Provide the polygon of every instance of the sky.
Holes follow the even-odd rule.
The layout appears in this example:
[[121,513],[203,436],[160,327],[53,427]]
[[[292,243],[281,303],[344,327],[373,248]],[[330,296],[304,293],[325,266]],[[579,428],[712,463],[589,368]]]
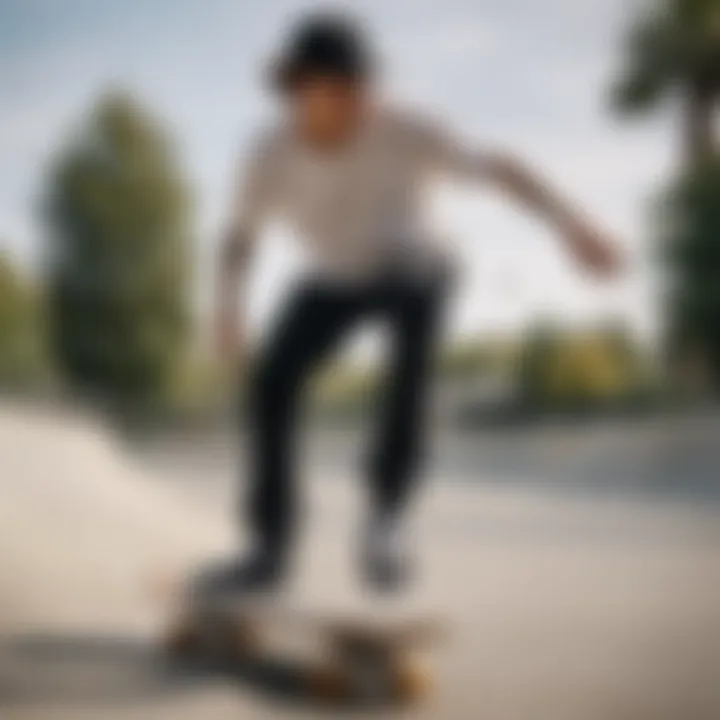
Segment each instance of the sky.
[[[546,227],[488,190],[440,187],[434,197],[434,211],[463,270],[452,307],[452,333],[473,334],[515,331],[541,316],[576,324],[618,315],[647,337],[654,333],[657,286],[651,268],[649,204],[672,172],[676,158],[676,134],[670,114],[641,123],[614,118],[608,108],[607,90],[618,71],[622,34],[630,19],[628,2],[621,0],[358,0],[343,5],[365,20],[378,38],[388,96],[440,115],[465,138],[482,146],[502,147],[522,156],[613,234],[630,259],[626,277],[609,287],[590,282],[563,254],[560,240]],[[36,267],[43,234],[36,212],[47,162],[103,91],[116,85],[128,89],[171,129],[198,200],[197,251],[199,307],[208,304],[208,271],[237,168],[254,133],[276,110],[260,83],[260,69],[282,40],[288,21],[308,9],[337,6],[290,0],[0,0],[0,244],[28,268]],[[254,280],[253,319],[261,327],[281,299],[300,262],[291,240],[282,230],[272,232],[263,245]]]

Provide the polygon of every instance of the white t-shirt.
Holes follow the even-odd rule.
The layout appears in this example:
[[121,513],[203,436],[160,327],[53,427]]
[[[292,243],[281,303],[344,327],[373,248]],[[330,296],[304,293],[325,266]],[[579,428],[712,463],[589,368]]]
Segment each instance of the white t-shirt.
[[288,127],[280,126],[266,133],[255,142],[253,154],[233,203],[230,227],[249,242],[254,240],[269,216],[279,216],[308,247],[317,272],[329,278],[356,278],[371,275],[391,263],[427,265],[439,260],[442,253],[427,224],[425,209],[427,183],[434,177],[446,175],[467,179],[483,179],[487,170],[486,157],[481,153],[471,151],[429,119],[408,113],[385,109],[372,114],[351,144],[326,154],[302,144]]

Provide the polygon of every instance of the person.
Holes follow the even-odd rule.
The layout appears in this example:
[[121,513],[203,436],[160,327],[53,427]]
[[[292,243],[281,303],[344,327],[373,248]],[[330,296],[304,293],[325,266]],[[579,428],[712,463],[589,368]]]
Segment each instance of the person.
[[587,269],[606,276],[618,270],[619,256],[607,237],[511,155],[466,147],[438,121],[415,111],[395,107],[380,98],[376,63],[367,37],[351,18],[328,14],[308,16],[294,28],[280,57],[271,66],[270,80],[282,108],[281,118],[255,140],[249,166],[244,168],[220,254],[215,334],[221,354],[236,359],[244,346],[243,302],[237,302],[258,236],[268,217],[279,215],[311,250],[314,268],[287,303],[262,350],[249,382],[250,457],[248,514],[254,543],[249,553],[205,572],[204,586],[219,589],[271,589],[286,577],[296,531],[297,502],[293,452],[301,390],[312,371],[360,321],[372,318],[389,329],[390,350],[376,436],[367,471],[370,489],[370,511],[361,547],[361,574],[373,589],[390,590],[404,586],[411,566],[401,531],[403,515],[415,487],[423,439],[423,407],[452,265],[423,222],[424,191],[433,178],[448,176],[495,185],[549,222],[564,240],[568,250]]

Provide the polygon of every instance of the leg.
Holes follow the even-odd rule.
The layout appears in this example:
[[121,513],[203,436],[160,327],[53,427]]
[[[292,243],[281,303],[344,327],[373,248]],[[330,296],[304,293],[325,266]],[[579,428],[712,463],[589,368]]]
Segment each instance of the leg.
[[412,490],[424,441],[423,437],[425,408],[434,353],[438,339],[440,322],[446,290],[445,278],[437,278],[421,284],[409,282],[394,289],[390,298],[388,311],[392,345],[388,370],[382,399],[380,423],[370,471],[371,488],[375,507],[383,514],[393,516],[402,510]]
[[295,516],[295,485],[293,467],[296,416],[302,388],[315,367],[334,347],[357,315],[357,305],[349,295],[311,287],[292,300],[263,352],[251,383],[249,417],[251,467],[250,472],[248,514],[255,542],[261,552],[270,554],[280,562],[284,561],[292,535]]
[[414,485],[422,448],[426,397],[446,285],[445,278],[439,278],[425,284],[407,282],[390,289],[385,310],[389,318],[392,335],[392,345],[387,379],[382,399],[380,424],[370,470],[373,509],[365,540],[363,564],[367,580],[378,590],[395,590],[405,581],[409,568],[405,552],[398,533],[400,517],[407,504]]

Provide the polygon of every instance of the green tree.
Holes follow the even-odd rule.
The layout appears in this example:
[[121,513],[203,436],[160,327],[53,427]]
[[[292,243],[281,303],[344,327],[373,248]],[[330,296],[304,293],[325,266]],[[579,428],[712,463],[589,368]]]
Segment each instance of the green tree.
[[711,388],[720,392],[720,252],[720,156],[679,181],[664,200],[666,221],[661,230],[663,255],[672,272],[667,294],[668,334],[671,357],[683,374],[685,386],[696,387],[701,391]]
[[703,377],[702,388],[720,390],[720,300],[717,279],[720,268],[720,239],[717,209],[720,205],[720,162],[714,129],[715,112],[720,94],[720,0],[665,0],[650,5],[637,17],[628,35],[623,70],[614,89],[615,108],[624,113],[645,113],[656,110],[668,99],[678,98],[683,107],[685,163],[680,177],[663,201],[664,210],[661,215],[663,257],[666,262],[670,284],[667,300],[667,335],[669,356],[683,385]]
[[714,151],[713,115],[720,88],[720,0],[663,0],[659,2],[645,4],[643,10],[635,20],[628,34],[624,55],[624,64],[613,92],[615,107],[621,112],[633,114],[645,113],[656,110],[664,101],[679,96],[684,106],[685,127],[684,131],[687,162],[689,166],[701,163]]
[[544,321],[539,323],[530,330],[524,344],[519,369],[519,390],[524,403],[533,409],[551,404],[552,400],[552,391],[549,380],[549,373],[562,341],[562,332],[550,323]]
[[3,389],[18,390],[26,390],[36,388],[48,379],[49,374],[43,351],[43,334],[41,306],[37,292],[30,282],[20,274],[9,258],[5,254],[0,254],[0,385]]
[[477,377],[482,374],[498,377],[510,375],[516,368],[518,350],[517,343],[510,339],[499,336],[479,340],[475,338],[458,341],[453,345],[442,355],[440,363],[440,373],[444,378],[457,379]]
[[164,391],[183,352],[187,326],[190,214],[189,194],[178,167],[173,148],[162,129],[129,96],[115,92],[100,99],[78,136],[62,153],[50,179],[48,195],[48,279],[52,345],[61,371],[74,389],[104,400],[118,401],[155,399]]
[[520,380],[521,394],[527,407],[544,409],[591,408],[629,399],[639,390],[642,380],[642,355],[637,345],[627,330],[620,326],[583,330],[565,331],[547,324],[540,324],[530,333],[525,344]]

